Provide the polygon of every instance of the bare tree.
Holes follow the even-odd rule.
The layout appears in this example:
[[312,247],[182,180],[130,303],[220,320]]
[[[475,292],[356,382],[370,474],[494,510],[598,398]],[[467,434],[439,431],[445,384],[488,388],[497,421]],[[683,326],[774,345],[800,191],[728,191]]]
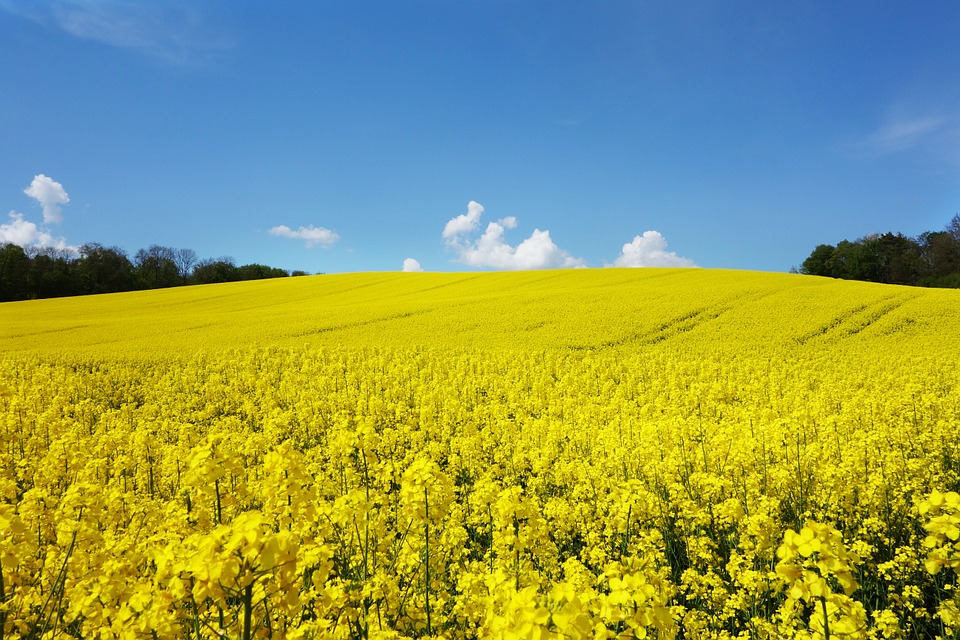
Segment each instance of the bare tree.
[[179,275],[178,267],[174,261],[175,251],[171,248],[158,245],[152,245],[147,249],[140,249],[134,257],[134,262],[143,286],[150,288],[156,288],[174,286]]
[[194,250],[186,248],[182,248],[174,251],[173,258],[181,278],[185,285],[194,268],[198,263],[199,259],[197,254]]
[[960,213],[955,214],[947,225],[945,230],[955,241],[960,242]]

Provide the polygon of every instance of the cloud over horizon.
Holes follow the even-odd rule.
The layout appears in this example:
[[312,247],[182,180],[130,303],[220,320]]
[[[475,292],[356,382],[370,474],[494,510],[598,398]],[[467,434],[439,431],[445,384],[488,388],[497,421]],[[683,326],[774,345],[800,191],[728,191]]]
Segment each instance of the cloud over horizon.
[[694,267],[698,266],[692,260],[678,256],[675,252],[667,251],[667,240],[659,231],[649,230],[640,235],[635,236],[631,242],[623,245],[621,252],[614,262],[613,266],[620,267]]
[[339,240],[339,235],[334,231],[321,227],[316,227],[312,225],[305,227],[301,226],[296,231],[285,225],[281,225],[270,228],[269,233],[272,235],[286,238],[304,240],[306,248],[311,248],[318,245],[322,248],[329,248]]
[[79,255],[79,248],[68,244],[65,238],[56,238],[47,231],[40,228],[33,222],[24,219],[24,215],[11,210],[8,214],[10,222],[0,225],[0,244],[11,243],[26,249],[33,248],[45,249],[47,248]]
[[[8,214],[9,222],[0,225],[0,244],[9,243],[17,245],[23,248],[53,249],[74,254],[79,254],[79,247],[68,244],[65,238],[53,236],[48,230],[25,218],[24,214],[11,210]],[[63,220],[61,206],[70,202],[67,192],[60,183],[41,173],[35,176],[29,186],[23,189],[23,193],[36,200],[41,205],[44,224],[60,224]]]
[[423,270],[418,260],[411,258],[407,258],[403,261],[403,265],[402,272],[422,272]]
[[458,262],[471,266],[515,270],[586,267],[585,261],[558,247],[551,238],[548,230],[534,229],[530,236],[514,247],[504,240],[505,230],[517,228],[517,218],[510,216],[489,223],[481,236],[472,238],[479,229],[484,207],[475,201],[469,201],[466,213],[454,217],[447,222],[442,233],[443,244],[456,254]]

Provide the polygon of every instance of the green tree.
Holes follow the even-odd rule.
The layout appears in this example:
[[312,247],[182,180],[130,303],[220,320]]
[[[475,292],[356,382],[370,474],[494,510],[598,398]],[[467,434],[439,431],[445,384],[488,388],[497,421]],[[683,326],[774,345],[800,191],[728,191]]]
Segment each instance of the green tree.
[[861,260],[859,254],[859,246],[855,243],[845,240],[837,244],[833,253],[828,261],[828,267],[830,271],[830,275],[837,278],[850,279],[855,279],[858,271]]
[[918,242],[901,234],[886,233],[874,238],[871,242],[874,248],[873,254],[875,258],[875,277],[873,281],[893,284],[914,285],[919,283],[921,271],[921,249]]
[[152,245],[146,249],[140,249],[135,256],[134,261],[138,282],[143,288],[158,288],[174,286],[180,283],[180,271],[175,260],[176,254],[172,248],[158,245]]
[[801,264],[800,273],[809,275],[826,276],[832,276],[831,266],[831,262],[835,249],[834,245],[822,244],[817,246],[806,260]]
[[74,257],[71,253],[50,248],[33,250],[30,283],[30,288],[32,295],[38,298],[65,297],[78,294],[78,284],[75,277]]
[[223,257],[216,260],[209,259],[200,261],[194,269],[193,274],[194,282],[198,284],[205,284],[237,281],[237,268],[234,263],[232,258],[227,257]]
[[926,232],[914,239],[898,233],[871,234],[852,242],[844,240],[835,246],[819,244],[803,263],[800,273],[893,284],[953,287],[960,287],[960,214],[956,214],[941,232]]
[[31,260],[22,247],[11,243],[0,244],[0,301],[7,301],[22,300],[29,297],[29,278],[31,267]]
[[77,262],[76,271],[79,283],[79,293],[95,294],[128,291],[134,289],[134,268],[126,253],[118,247],[105,248],[100,243],[87,243],[80,248],[80,258]]
[[237,268],[237,278],[240,280],[249,280],[275,278],[289,276],[288,272],[282,269],[271,267],[264,265],[254,263],[241,266]]

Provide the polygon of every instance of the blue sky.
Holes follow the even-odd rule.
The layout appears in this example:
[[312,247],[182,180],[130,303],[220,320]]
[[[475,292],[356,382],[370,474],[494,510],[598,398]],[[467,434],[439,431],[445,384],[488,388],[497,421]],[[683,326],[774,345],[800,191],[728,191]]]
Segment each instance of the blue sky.
[[0,239],[75,247],[89,241],[135,250],[155,244],[308,272],[393,271],[405,267],[436,271],[582,266],[695,264],[702,267],[781,271],[800,264],[815,246],[888,230],[909,235],[943,228],[960,206],[960,3],[950,2],[673,2],[533,0],[340,0],[292,1],[0,0]]

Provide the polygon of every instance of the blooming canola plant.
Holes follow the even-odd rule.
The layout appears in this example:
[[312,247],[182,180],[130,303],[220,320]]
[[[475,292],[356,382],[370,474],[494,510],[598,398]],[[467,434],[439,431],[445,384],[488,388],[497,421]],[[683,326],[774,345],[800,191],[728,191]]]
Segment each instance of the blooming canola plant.
[[613,638],[950,638],[960,631],[960,601],[955,588],[960,567],[960,293],[776,274],[684,269],[607,269],[510,273],[348,274],[0,304],[0,627],[3,638],[99,637],[104,638]]

